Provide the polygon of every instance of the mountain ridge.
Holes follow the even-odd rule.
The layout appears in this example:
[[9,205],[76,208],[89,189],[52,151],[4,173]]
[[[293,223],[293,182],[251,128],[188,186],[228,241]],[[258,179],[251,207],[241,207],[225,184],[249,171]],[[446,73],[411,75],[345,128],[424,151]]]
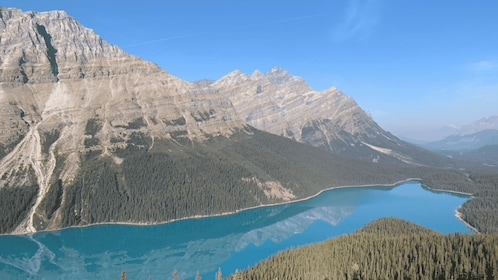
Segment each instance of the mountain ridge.
[[434,150],[447,151],[468,151],[475,150],[481,148],[485,146],[496,145],[498,144],[498,130],[490,129],[486,129],[484,130],[479,130],[478,132],[467,134],[455,134],[444,138],[438,141],[432,142],[422,145],[424,147],[428,149]]
[[256,71],[250,76],[237,70],[208,85],[208,87],[226,96],[232,103],[240,118],[253,127],[273,134],[283,136],[339,155],[357,157],[374,162],[425,164],[427,158],[435,158],[429,153],[402,141],[393,135],[385,131],[351,98],[334,87],[322,92],[316,92],[302,78],[293,76],[281,68],[276,67],[266,74]]

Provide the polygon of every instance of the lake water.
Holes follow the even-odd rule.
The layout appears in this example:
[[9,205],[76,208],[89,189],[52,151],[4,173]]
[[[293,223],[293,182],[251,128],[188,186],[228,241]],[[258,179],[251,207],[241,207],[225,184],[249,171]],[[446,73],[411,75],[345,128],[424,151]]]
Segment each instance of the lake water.
[[455,217],[455,212],[468,198],[460,196],[428,191],[418,183],[407,183],[395,188],[355,188],[331,190],[313,199],[297,203],[245,211],[235,215],[182,221],[158,226],[125,226],[109,225],[41,233],[30,236],[0,236],[0,279],[120,279],[122,272],[126,271],[129,279],[172,279],[175,270],[185,279],[193,279],[199,270],[204,279],[215,279],[214,274],[221,268],[225,276],[234,273],[236,269],[245,269],[283,250],[323,241],[356,231],[372,221],[385,217],[401,218],[441,233],[471,233],[470,229]]

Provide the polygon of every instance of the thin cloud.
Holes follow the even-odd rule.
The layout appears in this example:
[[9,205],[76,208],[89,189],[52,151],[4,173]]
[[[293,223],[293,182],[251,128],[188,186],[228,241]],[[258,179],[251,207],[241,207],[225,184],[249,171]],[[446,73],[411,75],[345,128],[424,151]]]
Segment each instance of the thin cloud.
[[206,33],[191,33],[189,34],[177,35],[166,37],[161,38],[152,40],[144,41],[136,43],[125,45],[123,46],[124,48],[129,47],[133,47],[147,45],[151,44],[160,43],[166,41],[178,39],[193,37],[208,34]]
[[381,0],[350,0],[347,8],[346,9],[344,18],[334,30],[333,35],[333,39],[339,42],[353,39],[363,41],[369,37],[377,25],[380,19],[380,12]]
[[[315,14],[311,15],[306,15],[304,16],[287,18],[276,21],[267,22],[236,26],[222,30],[217,30],[216,32],[231,32],[240,30],[245,29],[265,26],[269,26],[277,24],[282,24],[290,22],[301,21],[316,18],[328,16],[328,14]],[[215,32],[198,32],[196,33],[192,33],[179,35],[175,35],[156,39],[134,43],[123,46],[124,47],[134,47],[146,45],[159,43],[172,40],[201,36],[206,35],[212,34]]]
[[283,23],[297,21],[307,20],[310,19],[322,17],[329,16],[329,14],[324,13],[322,14],[317,14],[304,16],[296,17],[291,18],[283,19],[275,23]]

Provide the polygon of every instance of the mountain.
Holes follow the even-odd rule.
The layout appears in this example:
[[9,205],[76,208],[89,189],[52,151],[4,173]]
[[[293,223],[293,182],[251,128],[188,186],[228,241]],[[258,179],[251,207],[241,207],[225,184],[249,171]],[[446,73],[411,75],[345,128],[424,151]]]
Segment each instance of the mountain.
[[109,222],[154,223],[201,215],[220,214],[269,203],[284,202],[312,195],[331,186],[358,184],[389,183],[415,176],[405,168],[416,166],[448,166],[449,160],[405,143],[383,130],[349,97],[335,89],[320,93],[313,92],[303,79],[295,77],[281,69],[275,69],[266,75],[257,72],[250,77],[240,72],[235,72],[217,81],[186,82],[169,74],[156,65],[132,56],[106,42],[91,30],[84,27],[64,12],[35,13],[1,8],[0,13],[0,198],[0,233],[22,233]]
[[465,135],[474,134],[481,131],[488,130],[498,130],[498,116],[489,116],[491,117],[482,118],[478,120],[471,124],[465,125],[461,127],[459,127],[457,133],[454,133],[460,135]]
[[485,146],[494,145],[498,145],[498,130],[489,130],[481,130],[474,133],[461,135],[457,134],[449,136],[441,140],[433,142],[428,143],[423,145],[425,148],[436,151],[454,151],[458,152],[465,151],[475,150]]
[[338,155],[374,162],[379,162],[395,164],[405,163],[427,165],[444,165],[449,163],[428,152],[406,143],[384,130],[369,117],[358,105],[353,99],[335,88],[320,92],[313,91],[303,79],[292,75],[281,68],[276,68],[266,74],[256,71],[251,77],[238,70],[209,85],[214,90],[226,96],[232,103],[240,118],[248,124],[258,129],[316,147]]
[[445,156],[461,160],[473,161],[482,163],[486,165],[496,166],[498,162],[498,116],[492,116],[487,118],[483,118],[471,124],[460,127],[458,127],[455,133],[440,140],[422,144],[418,145],[425,149],[433,151]]
[[456,159],[477,162],[491,166],[496,166],[498,163],[498,130],[482,130],[475,133],[464,135],[451,135],[441,140],[421,145],[422,147],[448,157]]

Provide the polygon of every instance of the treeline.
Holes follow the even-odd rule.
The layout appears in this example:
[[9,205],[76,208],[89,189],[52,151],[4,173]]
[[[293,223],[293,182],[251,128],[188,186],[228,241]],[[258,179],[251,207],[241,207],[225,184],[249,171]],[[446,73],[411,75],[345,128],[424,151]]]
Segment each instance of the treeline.
[[424,184],[432,189],[453,191],[467,193],[472,195],[472,199],[465,203],[459,211],[463,214],[462,218],[481,233],[486,233],[490,234],[498,233],[498,173],[493,173],[488,170],[477,170],[465,172],[454,170],[435,170],[429,170],[424,174],[420,174]]
[[242,181],[241,177],[248,176],[240,166],[227,163],[221,160],[217,162],[209,162],[203,157],[194,154],[190,154],[174,159],[165,154],[147,154],[133,155],[126,159],[122,166],[118,166],[108,158],[94,160],[83,172],[76,183],[66,188],[66,202],[63,206],[63,226],[109,222],[158,222],[198,215],[205,215],[231,211],[261,203],[268,202],[263,192],[252,183]]
[[[8,178],[6,172],[0,179],[0,233],[9,233],[16,229],[26,218],[36,201],[39,189],[37,182],[35,173],[33,169],[29,167],[14,171]],[[15,182],[24,182],[25,185],[16,185],[8,180],[9,179]]]
[[[192,142],[179,143],[173,140],[153,140],[139,132],[134,132],[126,142],[127,146],[113,151],[111,156],[103,156],[100,150],[94,149],[82,157],[80,173],[70,185],[64,185],[57,176],[63,168],[64,157],[57,158],[57,168],[46,196],[39,206],[35,218],[38,229],[73,226],[107,222],[160,222],[197,215],[219,214],[268,203],[281,202],[278,198],[267,198],[256,182],[278,181],[298,198],[311,196],[326,188],[350,185],[388,184],[409,178],[421,178],[425,186],[435,189],[457,191],[474,194],[475,198],[461,209],[464,219],[483,233],[498,232],[498,201],[497,176],[490,173],[405,165],[386,165],[345,158],[284,138],[253,129],[252,136],[240,131],[230,138],[216,137],[202,143]],[[10,203],[2,204],[4,224],[0,229],[1,234],[9,231],[19,220],[18,207],[30,208],[26,201],[31,189],[14,188],[1,197]],[[86,127],[91,133],[93,129],[93,124]],[[113,160],[113,156],[119,157],[123,162]],[[3,206],[10,204],[16,207]]]
[[[421,178],[426,185],[433,188],[474,193],[485,183],[475,183],[463,172],[456,170],[421,167],[374,164],[360,160],[348,159],[274,135],[254,130],[251,135],[241,132],[229,138],[219,137],[210,139],[203,143],[179,143],[172,140],[152,140],[136,131],[128,141],[127,148],[112,152],[124,161],[119,165],[110,156],[101,156],[99,150],[95,151],[83,161],[80,174],[71,185],[61,187],[59,180],[53,180],[49,198],[43,201],[39,209],[43,209],[48,220],[62,201],[62,227],[107,222],[160,222],[198,215],[208,215],[224,213],[263,204],[282,201],[277,198],[269,199],[253,180],[242,179],[255,178],[261,182],[278,181],[298,198],[311,196],[326,188],[337,186],[371,184],[387,184],[413,177]],[[483,220],[476,217],[490,209],[484,204],[479,212],[465,211],[465,219],[482,232],[491,232],[498,229],[498,220],[493,219]],[[41,230],[48,222],[37,223]]]
[[[62,227],[107,222],[160,222],[197,215],[208,215],[224,213],[258,205],[283,201],[277,198],[271,199],[267,197],[254,180],[246,180],[242,178],[255,178],[261,182],[278,181],[298,197],[310,196],[328,187],[341,185],[392,182],[406,178],[403,174],[389,172],[381,167],[352,160],[345,160],[317,149],[284,138],[256,131],[254,135],[240,133],[229,139],[221,137],[211,139],[205,143],[189,143],[181,145],[173,141],[156,140],[152,147],[152,141],[141,135],[134,135],[126,149],[117,150],[113,153],[123,159],[123,164],[116,164],[111,157],[92,156],[84,160],[80,174],[72,185],[64,186],[64,196],[62,208]],[[57,197],[59,184],[53,183],[53,200],[62,201]],[[47,204],[54,205],[53,201],[47,199]],[[50,212],[52,208],[48,207],[46,211]]]
[[450,235],[446,236],[434,233],[403,221],[388,219],[383,219],[368,226],[359,232],[320,244],[289,251],[279,254],[247,271],[237,273],[230,279],[386,279],[496,279],[498,275],[498,235]]
[[326,188],[338,186],[393,183],[400,180],[406,179],[405,173],[400,171],[390,172],[391,166],[377,165],[360,160],[346,158],[326,152],[321,149],[298,143],[292,140],[255,130],[253,136],[245,141],[240,141],[231,147],[231,153],[238,154],[244,159],[257,167],[270,178],[276,178],[285,185],[289,186],[297,197],[305,197],[313,195]]

